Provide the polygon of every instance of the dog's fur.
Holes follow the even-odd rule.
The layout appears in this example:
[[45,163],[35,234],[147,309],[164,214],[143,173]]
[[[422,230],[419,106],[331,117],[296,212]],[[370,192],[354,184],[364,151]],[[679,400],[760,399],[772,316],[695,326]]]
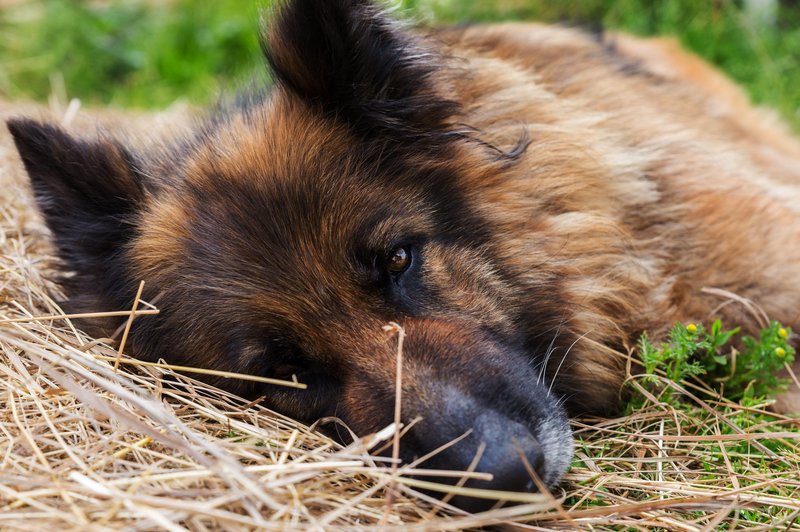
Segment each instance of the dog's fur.
[[[477,469],[496,473],[490,488],[525,488],[528,477],[516,451],[521,450],[547,484],[555,484],[569,463],[572,445],[564,412],[610,414],[618,407],[628,349],[643,330],[659,333],[674,322],[721,317],[730,323],[747,323],[746,312],[701,288],[715,287],[755,301],[772,317],[797,326],[800,296],[800,145],[778,124],[751,108],[738,89],[716,71],[670,42],[515,23],[411,33],[366,0],[291,0],[279,11],[263,42],[275,86],[270,91],[250,91],[203,123],[191,138],[166,143],[160,151],[136,151],[110,136],[80,140],[53,126],[20,119],[8,123],[69,275],[63,279],[77,311],[128,308],[139,280],[147,281],[145,297],[160,306],[161,316],[134,321],[130,350],[138,357],[268,376],[296,376],[310,387],[304,392],[220,380],[238,393],[265,399],[273,408],[306,421],[336,415],[360,435],[378,430],[393,420],[396,340],[381,327],[394,320],[405,328],[402,410],[405,422],[421,418],[402,442],[407,461],[471,430],[468,438],[433,458],[432,466],[467,467],[480,440],[488,444]],[[391,271],[393,253],[410,255],[410,265]]]

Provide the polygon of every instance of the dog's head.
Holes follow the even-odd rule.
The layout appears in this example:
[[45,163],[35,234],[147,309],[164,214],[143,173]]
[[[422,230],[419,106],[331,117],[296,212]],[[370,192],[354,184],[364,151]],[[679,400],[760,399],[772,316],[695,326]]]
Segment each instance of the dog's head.
[[146,299],[156,300],[162,314],[135,320],[131,336],[132,352],[139,357],[164,358],[170,362],[282,378],[298,377],[307,391],[221,380],[217,384],[251,397],[259,397],[276,410],[305,421],[336,415],[361,436],[381,429],[393,420],[398,338],[382,329],[391,320],[403,326],[402,415],[405,424],[417,420],[400,445],[406,463],[467,435],[423,464],[437,468],[467,468],[481,447],[476,470],[494,473],[494,481],[467,485],[519,490],[531,485],[522,456],[548,485],[555,484],[570,462],[572,445],[567,419],[544,371],[547,355],[568,338],[555,335],[563,314],[556,289],[543,280],[535,286],[518,282],[526,261],[509,264],[499,259],[499,247],[515,243],[489,222],[475,197],[522,152],[503,153],[480,141],[460,120],[459,100],[449,88],[446,62],[369,2],[354,0],[294,0],[282,8],[264,43],[275,85],[268,93],[250,95],[206,122],[192,137],[158,153],[137,152],[110,138],[76,139],[57,127],[20,119],[9,123],[38,200],[70,276],[63,279],[75,307],[97,310],[128,308],[139,280],[147,281]]

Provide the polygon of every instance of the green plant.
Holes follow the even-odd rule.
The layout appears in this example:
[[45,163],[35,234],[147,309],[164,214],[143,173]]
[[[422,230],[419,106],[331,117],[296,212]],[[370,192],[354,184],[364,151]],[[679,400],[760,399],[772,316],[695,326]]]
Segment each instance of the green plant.
[[734,400],[740,400],[746,397],[768,397],[785,390],[789,381],[778,377],[778,373],[785,363],[794,361],[795,349],[787,342],[792,332],[774,320],[767,328],[762,330],[758,339],[748,336],[742,338],[742,351],[732,350],[728,356],[709,354],[704,363],[711,378],[720,384],[722,394]]
[[[785,364],[794,361],[795,350],[788,342],[792,331],[775,321],[761,331],[758,338],[745,335],[735,343],[740,349],[731,345],[739,333],[740,327],[725,331],[720,320],[716,320],[708,330],[701,324],[688,324],[676,323],[669,333],[666,341],[656,347],[645,333],[639,338],[638,349],[646,373],[642,380],[648,391],[658,393],[662,401],[673,402],[673,388],[664,385],[659,373],[675,383],[704,374],[704,381],[722,396],[734,401],[750,400],[772,396],[784,390],[789,381],[778,376],[778,372]],[[634,397],[633,402],[641,402],[641,397]]]

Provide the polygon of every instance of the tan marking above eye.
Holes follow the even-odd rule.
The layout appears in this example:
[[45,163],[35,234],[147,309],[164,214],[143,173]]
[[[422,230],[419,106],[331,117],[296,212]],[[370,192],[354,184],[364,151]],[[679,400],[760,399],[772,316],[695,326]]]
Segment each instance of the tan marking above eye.
[[398,274],[404,272],[409,266],[411,262],[411,253],[408,247],[397,247],[388,256],[386,266],[388,270],[392,273]]

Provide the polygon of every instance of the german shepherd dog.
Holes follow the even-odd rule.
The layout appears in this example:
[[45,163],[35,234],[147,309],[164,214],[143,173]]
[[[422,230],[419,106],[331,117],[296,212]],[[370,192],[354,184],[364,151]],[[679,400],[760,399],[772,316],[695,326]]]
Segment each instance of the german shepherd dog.
[[[618,409],[628,350],[643,330],[661,333],[674,322],[721,317],[734,324],[748,320],[746,312],[703,287],[714,287],[757,302],[774,318],[797,326],[800,296],[800,144],[775,121],[755,109],[729,80],[671,42],[529,24],[508,24],[427,30],[406,29],[369,0],[288,0],[279,8],[262,42],[273,85],[268,90],[250,90],[203,120],[190,137],[162,140],[158,149],[141,150],[108,133],[80,139],[53,125],[18,118],[8,123],[67,272],[62,281],[77,312],[128,308],[140,280],[146,280],[145,298],[158,303],[161,315],[134,320],[129,342],[136,357],[286,379],[295,374],[307,391],[228,380],[215,383],[305,422],[335,415],[360,436],[377,431],[393,421],[398,339],[382,329],[393,321],[403,327],[402,422],[413,425],[402,441],[401,458],[408,462],[466,434],[426,463],[434,468],[467,469],[481,446],[477,469],[494,477],[467,485],[506,490],[534,489],[523,457],[546,486],[556,484],[571,462],[572,446],[567,414],[609,415]],[[97,323],[95,332],[106,335],[120,323]],[[480,502],[457,500],[464,508],[479,509]]]

